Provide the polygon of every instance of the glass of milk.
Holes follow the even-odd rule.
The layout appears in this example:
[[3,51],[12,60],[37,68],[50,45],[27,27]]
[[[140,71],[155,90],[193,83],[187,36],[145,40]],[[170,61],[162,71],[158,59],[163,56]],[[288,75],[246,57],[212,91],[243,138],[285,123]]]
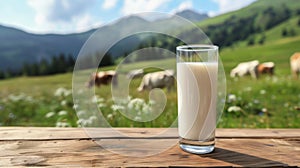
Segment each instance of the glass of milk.
[[178,130],[180,139],[179,144],[182,150],[192,153],[199,154],[211,153],[214,149],[215,139],[215,134],[217,115],[216,109],[217,93],[218,58],[218,47],[213,45],[186,45],[176,47],[177,63],[177,74],[178,108]]

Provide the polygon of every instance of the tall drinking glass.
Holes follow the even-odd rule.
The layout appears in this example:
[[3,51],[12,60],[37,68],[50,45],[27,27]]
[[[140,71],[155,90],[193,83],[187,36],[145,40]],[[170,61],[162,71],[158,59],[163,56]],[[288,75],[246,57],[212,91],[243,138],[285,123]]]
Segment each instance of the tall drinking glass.
[[186,45],[176,47],[177,63],[177,77],[178,99],[178,130],[180,139],[179,144],[182,150],[192,153],[199,154],[211,153],[214,150],[216,122],[217,118],[216,108],[217,104],[217,86],[218,64],[218,47],[213,45]]

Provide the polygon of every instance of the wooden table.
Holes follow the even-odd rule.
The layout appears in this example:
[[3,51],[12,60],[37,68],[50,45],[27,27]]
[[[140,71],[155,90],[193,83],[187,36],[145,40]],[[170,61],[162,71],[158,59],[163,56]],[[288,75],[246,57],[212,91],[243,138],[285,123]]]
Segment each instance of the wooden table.
[[[251,167],[256,166],[260,167],[289,166],[300,166],[300,129],[217,129],[216,149],[213,153],[204,155],[197,155],[186,153],[179,148],[177,143],[177,130],[173,129],[164,135],[153,138],[151,136],[162,131],[162,128],[120,128],[116,130],[126,134],[125,138],[111,134],[111,129],[107,128],[92,128],[87,131],[81,128],[39,128],[33,127],[0,127],[0,167],[33,167],[37,166],[62,167],[180,167],[184,166],[191,167],[195,166],[200,167],[215,166],[237,167],[244,166]],[[151,156],[145,156],[149,151],[159,149],[161,146],[146,146],[141,150],[132,150],[127,146],[123,146],[121,142],[125,141],[130,142],[137,139],[140,139],[151,144],[155,141],[163,145],[170,142],[175,142],[170,148]],[[85,134],[95,131],[101,132],[101,136],[93,139]],[[97,143],[103,141],[109,143],[104,148]],[[115,151],[121,151],[132,156],[115,153]]]

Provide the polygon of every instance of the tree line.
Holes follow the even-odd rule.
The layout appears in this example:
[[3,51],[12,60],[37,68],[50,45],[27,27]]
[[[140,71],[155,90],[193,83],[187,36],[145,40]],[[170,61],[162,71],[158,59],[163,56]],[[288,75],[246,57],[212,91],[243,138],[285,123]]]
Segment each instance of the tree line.
[[[51,58],[47,60],[46,58],[41,59],[39,62],[29,63],[28,62],[24,63],[21,69],[19,70],[8,69],[6,70],[0,70],[0,79],[4,79],[13,77],[22,76],[41,76],[57,74],[61,73],[72,72],[74,68],[75,64],[75,60],[73,55],[71,54],[67,55],[62,53],[61,54],[52,56]],[[98,66],[98,67],[103,66],[113,65],[115,63],[114,62],[111,55],[106,53],[102,60]],[[93,64],[93,67],[97,66],[95,60],[99,57],[99,53],[96,53],[96,54],[85,57],[85,61],[87,61],[89,65]],[[83,69],[90,68],[92,67],[83,67]]]
[[73,57],[74,56],[70,54],[66,56],[65,54],[60,54],[56,56],[52,56],[48,61],[46,58],[41,59],[39,62],[29,63],[28,62],[24,63],[21,69],[17,70],[9,69],[0,71],[0,79],[11,78],[11,77],[22,76],[39,76],[56,74],[61,73],[69,72],[73,70],[75,62]]
[[[270,7],[264,10],[260,13],[257,12],[245,17],[238,17],[234,15],[222,22],[218,24],[210,25],[204,28],[204,31],[214,44],[225,47],[233,45],[234,42],[239,41],[247,40],[249,45],[255,44],[255,40],[253,36],[255,34],[260,34],[260,38],[258,40],[258,44],[264,44],[266,37],[264,31],[268,30],[276,26],[292,17],[296,15],[300,15],[300,11],[294,11],[290,10],[287,6],[283,4],[281,8],[277,9]],[[292,36],[296,35],[295,31],[291,28],[292,29],[282,29],[282,36]]]

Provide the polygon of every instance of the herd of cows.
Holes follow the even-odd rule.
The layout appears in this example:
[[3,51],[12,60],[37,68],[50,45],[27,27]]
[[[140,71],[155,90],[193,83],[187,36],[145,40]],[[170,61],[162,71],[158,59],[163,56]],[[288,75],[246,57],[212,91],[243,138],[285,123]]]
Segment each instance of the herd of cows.
[[[175,84],[175,78],[174,80],[175,71],[173,70],[167,70],[155,72],[144,74],[144,70],[142,69],[136,69],[138,70],[133,70],[128,73],[127,76],[128,79],[132,79],[136,78],[143,77],[142,81],[137,89],[140,92],[146,90],[150,90],[156,88],[167,88],[169,92]],[[112,85],[117,85],[118,83],[118,73],[116,73],[116,71],[109,70],[111,71],[102,71],[97,73],[93,73],[91,76],[89,80],[86,84],[87,87],[90,88],[94,86],[100,87],[102,85],[106,85],[110,83],[114,84]]]
[[274,74],[275,64],[274,62],[265,62],[260,64],[258,60],[253,60],[255,61],[243,62],[238,64],[235,68],[231,70],[230,75],[233,78],[238,76],[241,77],[247,75],[251,75],[251,77],[256,79],[262,74],[268,74],[272,75]]
[[[230,76],[233,77],[233,78],[238,76],[241,77],[247,75],[251,75],[251,77],[256,79],[260,76],[258,75],[265,74],[274,75],[275,67],[275,63],[273,62],[269,62],[259,63],[259,61],[258,60],[255,60],[251,61],[239,63],[235,68],[231,69]],[[300,53],[294,53],[290,58],[290,64],[292,75],[295,77],[293,78],[297,78],[299,77],[300,69]]]
[[[146,90],[150,90],[156,88],[167,88],[169,92],[175,84],[175,77],[174,79],[175,71],[173,70],[167,70],[149,73],[145,74],[144,69],[136,69],[138,70],[133,70],[127,73],[127,79],[141,78],[142,76],[142,80],[137,90],[140,92]],[[241,77],[247,75],[251,75],[251,77],[257,79],[261,74],[265,74],[274,75],[275,67],[275,62],[269,62],[259,63],[258,59],[252,61],[244,62],[239,63],[236,67],[231,70],[230,75],[232,77]],[[102,71],[97,73],[93,73],[90,78],[86,85],[89,89],[94,86],[100,87],[102,85],[106,85],[111,83],[116,86],[118,83],[118,75],[116,71],[111,70],[109,71]],[[296,78],[298,78],[300,71],[300,53],[294,53],[290,58],[290,63],[292,75]]]

